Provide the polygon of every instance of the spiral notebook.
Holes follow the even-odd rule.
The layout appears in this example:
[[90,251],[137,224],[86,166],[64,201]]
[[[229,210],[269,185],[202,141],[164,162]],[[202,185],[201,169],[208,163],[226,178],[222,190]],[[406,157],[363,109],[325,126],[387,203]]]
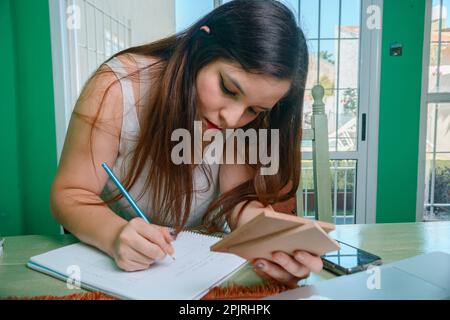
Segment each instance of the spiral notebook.
[[176,240],[172,242],[175,252],[173,261],[168,255],[163,261],[158,261],[147,270],[135,272],[125,272],[118,268],[116,264],[109,256],[98,250],[83,243],[79,243],[60,248],[37,256],[31,257],[27,265],[30,268],[50,275],[67,282],[69,286],[79,285],[83,288],[93,291],[100,291],[120,299],[179,300],[188,300],[199,299],[207,293],[210,288],[220,284],[245,265],[246,260],[232,254],[226,253],[211,252],[209,248],[221,238],[186,231],[182,231],[178,236]]

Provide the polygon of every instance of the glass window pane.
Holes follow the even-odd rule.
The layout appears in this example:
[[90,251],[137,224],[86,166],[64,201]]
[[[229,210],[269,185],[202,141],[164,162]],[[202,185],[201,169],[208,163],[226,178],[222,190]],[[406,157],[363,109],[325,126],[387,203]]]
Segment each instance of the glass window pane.
[[443,22],[442,25],[442,29],[446,29],[450,27],[450,21],[448,21],[448,14],[449,14],[448,10],[450,7],[450,0],[443,0],[442,3],[442,18]]
[[354,88],[358,88],[359,76],[359,40],[340,40],[339,75],[339,84],[338,82],[339,89]]
[[439,43],[441,39],[441,35],[440,31],[441,25],[441,14],[444,18],[446,13],[446,8],[441,9],[441,0],[433,0],[432,13],[432,21],[430,39],[430,59],[429,82],[429,92],[438,92],[438,85],[439,61],[440,58]]
[[324,99],[325,107],[325,112],[327,116],[328,120],[329,149],[331,151],[329,152],[336,151],[337,138],[336,131],[336,121],[337,117],[336,112],[337,111],[336,104],[336,97],[337,93],[336,90],[325,90],[325,95]]
[[433,155],[429,154],[427,158],[426,185],[427,185],[426,194],[426,201],[425,220],[450,220],[450,153],[441,153],[436,155],[436,162],[433,161]]
[[337,147],[338,151],[357,151],[357,130],[358,108],[359,104],[358,97],[358,89],[346,89],[344,90],[339,90],[339,105],[338,120],[337,122],[338,126],[338,130],[336,134],[337,138]]
[[356,183],[356,168],[357,160],[336,160],[331,162],[332,202],[332,209],[336,224],[351,224],[355,223],[355,207],[356,193],[355,189]]
[[[357,160],[330,160],[330,171],[332,203],[332,210],[335,224],[351,224],[355,223],[356,179]],[[308,218],[315,219],[315,203],[313,169],[313,164],[311,160],[302,160],[301,186],[303,193],[303,215]]]
[[321,40],[320,43],[319,65],[320,71],[320,84],[326,89],[333,89],[337,87],[336,79],[337,57],[337,40]]
[[308,43],[309,57],[309,69],[307,81],[306,86],[307,89],[312,89],[312,88],[318,81],[318,40],[310,40],[306,43]]
[[319,18],[318,20],[319,14],[319,8],[318,4],[319,0],[301,0],[300,7],[300,15],[301,19],[300,24],[301,27],[304,32],[307,39],[318,39]]
[[176,5],[176,32],[179,32],[187,28],[194,23],[199,19],[214,9],[214,0],[195,0],[195,2],[191,0],[176,0],[175,7]]
[[313,164],[311,160],[302,160],[301,171],[301,184],[299,188],[301,187],[303,191],[303,215],[308,218],[315,218],[314,199],[314,189],[313,168]]
[[428,106],[427,119],[427,127],[426,148],[426,152],[433,152],[434,148],[435,140],[434,142],[435,136],[435,123],[437,108],[437,104],[429,104]]
[[425,208],[427,208],[427,204],[430,204],[432,201],[431,192],[433,180],[433,153],[426,153],[425,174],[425,198],[424,196],[425,203]]
[[[439,47],[439,43],[436,41],[432,41],[430,44],[430,51],[429,72],[429,92],[437,92],[437,81],[438,65]],[[432,40],[437,39],[439,38],[434,34],[432,34]]]
[[[425,209],[424,220],[450,220],[450,103],[428,104],[427,115],[426,158],[425,173]],[[429,73],[429,93],[444,92],[450,92],[450,22],[448,19],[448,9],[450,5],[450,0],[433,0],[432,5],[430,44]]]
[[445,154],[437,154],[436,157],[435,172],[436,170],[435,177],[434,200],[434,203],[443,204],[450,204],[450,152]]
[[437,114],[436,133],[436,152],[450,152],[450,104],[440,104],[437,111],[438,115]]
[[313,100],[311,92],[311,90],[306,90],[305,93],[303,111],[303,120],[302,118],[303,124],[303,128],[306,129],[310,129],[311,127],[312,108]]
[[341,38],[359,38],[360,30],[360,17],[361,15],[360,0],[342,0],[341,19]]
[[441,8],[440,2],[433,2],[432,13],[432,21],[430,39],[430,60],[429,83],[429,88],[430,92],[450,92],[450,32],[448,18],[448,7],[450,3],[450,0],[444,0]]
[[441,92],[449,92],[450,90],[450,42],[441,42],[440,53],[440,58],[438,62],[439,63],[438,74],[439,77],[438,82],[438,90]]
[[312,152],[312,141],[310,140],[302,140],[301,145],[301,152]]
[[[320,6],[315,2],[302,1],[300,6],[302,18],[307,7],[311,15],[322,13],[320,21],[321,27],[320,39],[309,39],[310,57],[310,65],[307,83],[307,88],[311,89],[316,83],[320,83],[326,90],[325,100],[329,126],[329,139],[330,151],[356,151],[358,118],[359,58],[360,45],[359,32],[361,9],[360,0],[342,0],[341,21],[347,29],[343,29],[345,39],[339,39],[336,32],[339,26],[340,0],[320,0]],[[305,123],[312,116],[308,113],[305,117]],[[341,90],[338,98],[335,90]],[[309,16],[310,22],[313,17]]]
[[[325,107],[325,112],[328,118],[328,125],[329,147],[329,151],[336,151],[336,142],[337,144],[336,135],[336,90],[325,90],[325,95],[324,99]],[[311,129],[312,113],[312,108],[313,100],[310,89],[305,92],[304,106],[303,115],[303,129]],[[302,144],[302,151],[307,152],[312,151],[312,143],[305,140]]]
[[445,204],[443,205],[439,204],[437,205],[433,205],[432,210],[429,206],[427,212],[426,210],[425,220],[430,221],[437,221],[441,220],[448,221],[450,220],[450,204]]
[[323,38],[330,38],[328,39],[338,38],[339,20],[339,0],[322,0],[320,6],[321,16],[321,20],[320,37]]

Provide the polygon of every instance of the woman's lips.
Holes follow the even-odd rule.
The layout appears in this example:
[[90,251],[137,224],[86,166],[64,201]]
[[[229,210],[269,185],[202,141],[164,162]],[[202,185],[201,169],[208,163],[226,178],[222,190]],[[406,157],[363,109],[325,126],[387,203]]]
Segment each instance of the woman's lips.
[[215,129],[220,130],[222,129],[207,119],[205,118],[206,121],[208,125],[208,129]]

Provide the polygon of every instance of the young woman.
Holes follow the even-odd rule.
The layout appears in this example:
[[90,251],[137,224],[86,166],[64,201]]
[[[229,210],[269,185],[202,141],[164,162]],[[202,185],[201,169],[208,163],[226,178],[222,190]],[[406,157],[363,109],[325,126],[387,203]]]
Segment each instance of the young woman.
[[[75,106],[59,167],[52,187],[51,204],[55,216],[62,225],[82,241],[96,247],[110,255],[122,269],[129,271],[146,269],[155,261],[173,253],[168,226],[180,230],[206,224],[211,230],[223,228],[225,223],[233,230],[272,205],[294,197],[299,182],[301,125],[304,90],[308,69],[308,52],[304,36],[290,10],[278,1],[262,0],[235,0],[220,6],[183,32],[147,45],[131,48],[117,54],[100,66],[86,84]],[[190,163],[175,164],[171,158],[171,151],[177,143],[171,139],[173,131],[184,128],[194,136],[197,121],[201,121],[203,130],[248,129],[278,129],[280,140],[279,157],[282,161],[276,175],[261,175],[262,164],[200,164]],[[305,252],[297,252],[292,256],[282,252],[274,252],[273,259],[252,261],[256,272],[263,277],[294,286],[301,279],[322,269],[321,258]],[[136,217],[110,183],[100,164],[104,162],[108,163],[153,224]]]

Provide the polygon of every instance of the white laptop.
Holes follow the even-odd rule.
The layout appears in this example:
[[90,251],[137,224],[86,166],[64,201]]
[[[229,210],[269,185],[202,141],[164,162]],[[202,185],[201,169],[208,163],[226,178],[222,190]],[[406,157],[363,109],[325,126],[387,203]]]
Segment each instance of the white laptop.
[[368,272],[364,271],[351,275],[337,277],[330,280],[324,280],[310,286],[305,286],[264,298],[270,300],[292,300],[309,299],[326,300],[330,299],[351,300],[450,300],[450,254],[439,252],[428,253],[378,267],[379,269],[372,269]]

